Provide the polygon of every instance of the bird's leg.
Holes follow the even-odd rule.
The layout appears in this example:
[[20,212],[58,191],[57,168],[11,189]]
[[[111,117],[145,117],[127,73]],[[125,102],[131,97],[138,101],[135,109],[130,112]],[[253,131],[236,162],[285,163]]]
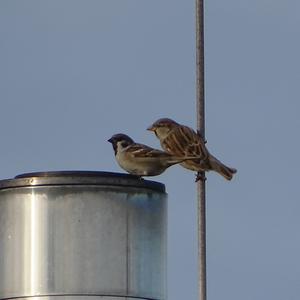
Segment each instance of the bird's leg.
[[207,142],[206,138],[205,140],[204,138],[202,134],[201,134],[199,130],[197,130],[197,134],[200,136],[204,143],[205,145]]
[[133,177],[138,180],[142,180],[141,181],[145,179],[142,177],[144,175],[140,175],[132,174]]
[[196,175],[195,183],[196,182],[198,182],[200,180],[204,182],[205,180],[206,182],[207,177],[206,179],[205,173],[201,172],[197,172]]

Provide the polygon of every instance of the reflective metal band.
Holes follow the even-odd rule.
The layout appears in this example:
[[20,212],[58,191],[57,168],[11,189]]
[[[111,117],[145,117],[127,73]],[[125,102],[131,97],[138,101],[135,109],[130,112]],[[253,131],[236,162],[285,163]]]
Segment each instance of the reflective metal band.
[[158,192],[165,193],[165,188],[164,184],[157,182],[143,179],[133,175],[121,173],[91,171],[90,171],[57,171],[53,172],[39,172],[22,174],[17,176],[13,179],[0,180],[0,190],[2,189],[24,187],[58,185],[78,185],[123,186],[149,189]]
[[96,297],[117,298],[124,299],[124,298],[129,300],[132,299],[151,300],[161,300],[161,299],[145,297],[134,296],[128,295],[122,295],[102,294],[48,294],[50,295],[46,295],[26,296],[11,297],[5,298],[0,298],[0,300],[6,300],[21,299],[40,298],[68,297],[81,297],[91,298],[93,297],[98,298]]

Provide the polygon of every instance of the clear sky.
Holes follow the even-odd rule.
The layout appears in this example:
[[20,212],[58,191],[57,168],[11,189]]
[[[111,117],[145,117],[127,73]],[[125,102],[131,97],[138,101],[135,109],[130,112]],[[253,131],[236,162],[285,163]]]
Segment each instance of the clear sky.
[[[136,140],[158,148],[159,144],[155,137],[144,129],[159,117],[169,117],[195,128],[195,63],[194,0],[163,0],[159,1],[125,0],[0,0],[0,85],[1,113],[0,124],[2,130],[0,178],[5,179],[25,172],[55,170],[82,170],[121,171],[114,159],[112,148],[106,141],[113,133],[124,132]],[[206,135],[210,151],[224,162],[239,169],[232,183],[215,174],[207,173],[207,234],[208,300],[298,300],[300,293],[300,249],[299,136],[300,4],[299,0],[207,0],[205,4],[206,72]],[[169,197],[168,293],[171,300],[197,300],[196,187],[193,174],[177,165],[155,179],[166,184]]]

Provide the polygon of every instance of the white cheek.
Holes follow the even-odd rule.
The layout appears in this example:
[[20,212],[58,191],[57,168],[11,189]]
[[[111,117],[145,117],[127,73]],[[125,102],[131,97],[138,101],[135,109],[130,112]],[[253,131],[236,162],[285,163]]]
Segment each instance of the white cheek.
[[117,149],[119,153],[121,151],[125,148],[122,146],[122,142],[117,142]]

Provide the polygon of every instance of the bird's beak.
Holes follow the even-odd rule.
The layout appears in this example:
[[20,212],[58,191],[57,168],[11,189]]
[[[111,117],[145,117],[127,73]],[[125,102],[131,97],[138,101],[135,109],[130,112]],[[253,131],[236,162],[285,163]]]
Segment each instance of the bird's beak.
[[148,127],[147,130],[151,131],[155,131],[155,127],[152,125]]
[[110,144],[111,143],[113,142],[112,138],[111,138],[107,140]]

